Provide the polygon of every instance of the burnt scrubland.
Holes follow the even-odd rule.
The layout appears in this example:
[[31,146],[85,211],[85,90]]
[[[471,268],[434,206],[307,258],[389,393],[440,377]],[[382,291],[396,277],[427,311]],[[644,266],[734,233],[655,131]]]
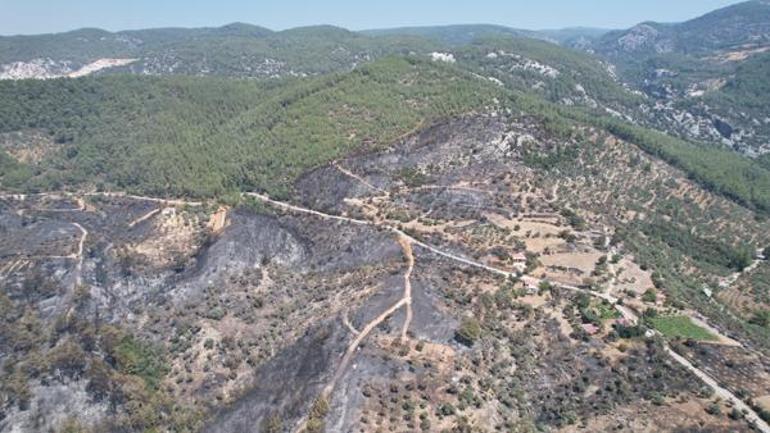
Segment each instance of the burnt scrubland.
[[[634,431],[709,428],[715,431],[749,431],[744,415],[732,416],[733,402],[719,398],[667,354],[665,337],[644,338],[645,326],[655,327],[641,313],[689,315],[694,307],[706,313],[728,349],[728,363],[764,348],[762,328],[708,309],[702,287],[741,269],[735,261],[744,242],[767,243],[764,232],[749,210],[700,186],[684,173],[605,131],[582,125],[560,136],[535,116],[481,112],[438,121],[378,149],[363,151],[304,173],[293,185],[291,200],[300,209],[317,209],[321,214],[303,213],[251,195],[223,206],[211,200],[178,200],[94,192],[4,196],[3,223],[4,341],[4,428],[71,430],[288,431],[453,430],[514,431],[622,428]],[[762,389],[743,391],[714,362],[694,361],[761,413]],[[696,227],[678,240],[655,224],[657,217]],[[606,294],[641,316],[636,323],[618,313]],[[699,233],[698,228],[720,225],[720,238]],[[673,341],[671,346],[687,356],[687,341]],[[651,256],[646,241],[660,245]],[[567,153],[574,163],[561,162]]]

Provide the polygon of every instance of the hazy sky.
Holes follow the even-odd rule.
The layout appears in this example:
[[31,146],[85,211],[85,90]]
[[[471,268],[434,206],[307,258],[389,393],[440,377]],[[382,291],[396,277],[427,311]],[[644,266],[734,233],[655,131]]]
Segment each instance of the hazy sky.
[[483,0],[462,1],[438,0],[343,0],[321,1],[297,0],[219,0],[213,1],[191,0],[0,0],[0,35],[57,32],[84,27],[97,27],[112,30],[173,26],[191,27],[204,26],[217,26],[236,21],[246,22],[276,29],[316,24],[332,24],[355,30],[373,28],[404,26],[467,23],[490,23],[530,29],[557,28],[571,26],[624,28],[645,20],[666,21],[682,21],[735,2],[731,0]]

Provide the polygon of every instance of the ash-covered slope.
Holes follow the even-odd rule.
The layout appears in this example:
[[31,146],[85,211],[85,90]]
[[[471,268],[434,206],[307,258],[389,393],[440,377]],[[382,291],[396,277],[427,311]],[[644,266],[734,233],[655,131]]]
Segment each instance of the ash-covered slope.
[[[379,427],[411,430],[537,428],[568,432],[577,421],[599,432],[622,421],[628,431],[750,431],[746,420],[727,418],[728,404],[710,396],[669,348],[699,360],[701,344],[710,358],[696,362],[718,378],[720,390],[734,396],[737,378],[719,369],[715,360],[757,366],[753,353],[766,350],[766,332],[717,307],[722,289],[714,281],[739,270],[743,244],[755,248],[770,241],[751,211],[701,188],[683,173],[602,130],[579,125],[559,133],[537,117],[521,113],[488,112],[451,118],[428,125],[380,149],[351,155],[309,171],[295,182],[291,199],[268,201],[248,194],[235,210],[200,203],[101,193],[4,196],[0,231],[14,234],[2,249],[3,364],[14,372],[3,379],[3,430],[143,431],[149,428],[212,432],[355,431]],[[713,326],[682,346],[665,320],[707,321]],[[735,403],[761,397],[770,385],[762,376]],[[702,292],[704,283],[717,293],[711,301]]]

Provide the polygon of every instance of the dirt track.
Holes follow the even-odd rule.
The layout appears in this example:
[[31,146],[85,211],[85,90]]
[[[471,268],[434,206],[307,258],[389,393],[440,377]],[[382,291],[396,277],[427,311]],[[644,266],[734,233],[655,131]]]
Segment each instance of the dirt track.
[[[323,218],[343,221],[355,224],[377,226],[395,232],[409,243],[420,246],[436,254],[463,264],[485,270],[500,275],[508,277],[515,276],[515,274],[445,252],[437,248],[417,240],[396,228],[385,224],[331,215],[273,200],[266,196],[258,194],[249,194],[250,196],[259,198],[270,204],[297,212],[315,215]],[[721,385],[717,381],[671,349],[668,345],[664,344],[665,349],[672,359],[689,371],[713,389],[722,398],[728,401],[732,401],[739,409],[746,412],[745,418],[756,425],[758,430],[764,433],[770,433],[770,425],[763,421],[753,409],[730,391]],[[559,288],[582,293],[608,301],[628,320],[634,323],[638,323],[638,315],[629,308],[617,304],[618,299],[610,294],[583,289],[573,286],[558,284]],[[355,353],[355,349],[371,330],[406,303],[406,296],[379,316],[362,330],[346,353],[341,366],[347,364]],[[527,284],[538,286],[543,280],[529,276],[524,276],[520,279]],[[339,369],[335,377],[335,381],[343,374]]]
[[89,233],[83,226],[78,223],[73,223],[74,226],[78,228],[81,232],[81,238],[78,244],[77,251],[72,258],[76,260],[75,276],[74,283],[75,288],[82,284],[82,271],[84,256],[83,257],[85,243],[87,239]]
[[[407,306],[407,315],[401,336],[405,338],[412,318],[411,309],[411,276],[414,265],[413,245],[419,246],[437,255],[468,266],[506,277],[514,277],[516,274],[474,261],[443,250],[413,238],[399,229],[388,224],[328,214],[274,200],[265,195],[256,193],[245,193],[244,196],[254,197],[268,204],[288,211],[313,215],[323,219],[339,221],[357,225],[370,226],[389,231],[397,235],[408,263],[408,267],[404,277],[405,285],[403,297],[360,330],[348,347],[331,381],[324,387],[323,396],[328,397],[345,371],[363,340],[381,323],[403,306]],[[770,426],[760,418],[754,410],[730,391],[719,384],[715,379],[696,367],[686,359],[675,352],[666,344],[665,349],[671,358],[713,389],[723,399],[732,402],[740,410],[744,411],[746,419],[754,424],[758,430],[764,433],[770,433]],[[558,284],[558,288],[582,293],[608,301],[628,320],[634,322],[638,321],[638,315],[630,309],[617,304],[618,299],[606,293],[592,291],[573,286]],[[195,202],[128,195],[121,193],[88,193],[84,196],[122,197],[171,205],[203,206],[203,202]],[[68,257],[77,260],[73,289],[82,284],[82,275],[83,257],[88,231],[78,223],[73,223],[82,233],[76,252]],[[524,275],[521,279],[525,284],[537,286],[544,280]],[[44,193],[37,196],[75,197],[80,198],[74,193]],[[23,195],[1,196],[0,198],[24,200],[27,196]],[[80,209],[67,211],[85,210],[84,206]],[[299,427],[304,426],[304,420]]]
[[403,299],[406,303],[406,317],[403,325],[401,337],[402,341],[406,341],[408,337],[407,333],[413,318],[412,299],[412,289],[411,278],[414,268],[415,261],[410,241],[404,237],[399,237],[399,242],[402,247],[406,260],[407,258],[408,268],[404,276],[404,295]]
[[[398,241],[402,248],[407,264],[407,269],[404,275],[404,289],[403,296],[396,302],[368,323],[359,331],[354,328],[347,318],[347,312],[343,317],[343,322],[355,337],[348,347],[336,369],[333,377],[323,390],[322,398],[329,399],[337,384],[347,370],[359,347],[372,331],[402,307],[406,307],[406,316],[401,333],[401,337],[404,342],[408,338],[407,333],[413,317],[411,276],[414,268],[414,258],[410,240],[404,236],[399,236]],[[303,418],[295,430],[299,432],[304,429],[307,419]]]

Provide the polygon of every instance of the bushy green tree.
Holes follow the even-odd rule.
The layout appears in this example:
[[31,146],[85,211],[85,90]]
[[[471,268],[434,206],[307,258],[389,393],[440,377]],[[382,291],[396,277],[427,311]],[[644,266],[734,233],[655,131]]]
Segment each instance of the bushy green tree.
[[455,339],[459,342],[467,346],[472,347],[481,336],[482,332],[481,326],[478,320],[472,317],[465,317],[461,322],[460,327],[456,330]]

